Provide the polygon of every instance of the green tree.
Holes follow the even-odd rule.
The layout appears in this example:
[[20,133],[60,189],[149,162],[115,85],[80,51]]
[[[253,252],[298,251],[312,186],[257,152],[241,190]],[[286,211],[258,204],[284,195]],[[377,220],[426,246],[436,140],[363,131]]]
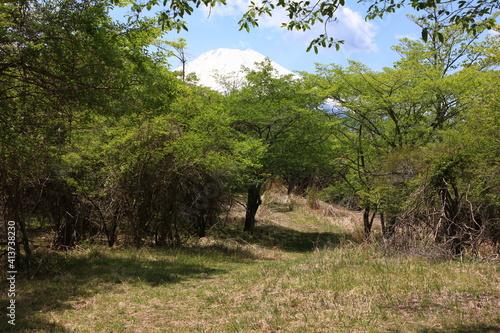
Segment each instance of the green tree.
[[247,211],[245,221],[245,231],[253,230],[255,223],[255,215],[261,203],[261,196],[262,186],[270,175],[282,175],[292,187],[295,175],[303,176],[305,170],[314,170],[318,165],[318,156],[323,153],[321,149],[329,134],[329,119],[327,113],[318,107],[323,103],[321,99],[315,92],[308,89],[298,77],[291,75],[279,77],[271,65],[269,60],[259,64],[258,70],[246,70],[246,79],[241,88],[228,95],[226,99],[227,107],[230,111],[232,125],[245,139],[251,142],[258,141],[264,149],[253,156],[255,165],[247,180]]
[[71,185],[65,179],[66,171],[61,160],[72,140],[75,131],[89,126],[96,114],[118,116],[130,110],[132,96],[141,89],[136,89],[151,63],[145,49],[160,32],[150,22],[138,21],[126,25],[113,22],[108,14],[109,2],[94,0],[66,0],[34,1],[8,1],[1,4],[0,28],[1,32],[0,103],[2,110],[0,117],[1,188],[1,202],[5,220],[16,220],[23,237],[25,252],[29,255],[29,242],[25,230],[27,219],[52,220],[58,233],[56,244],[70,247],[87,226],[86,219],[77,213],[83,211]]
[[[499,226],[498,221],[500,188],[498,166],[498,131],[500,127],[498,116],[498,105],[495,101],[498,97],[498,89],[489,83],[498,81],[498,71],[482,72],[470,67],[465,71],[471,74],[467,76],[471,82],[470,89],[462,94],[467,106],[463,113],[463,121],[448,129],[440,132],[441,139],[425,147],[424,169],[428,172],[421,172],[415,180],[415,189],[405,206],[405,213],[401,216],[398,224],[400,235],[408,241],[425,240],[444,248],[450,255],[458,255],[468,252],[473,255],[478,255],[481,243],[489,242],[498,245]],[[412,230],[418,230],[420,235],[403,231],[407,225],[413,225]]]
[[[259,147],[253,147],[250,142],[240,142],[238,133],[231,128],[227,110],[223,108],[222,95],[208,89],[183,84],[164,68],[158,67],[154,76],[158,81],[163,71],[163,79],[170,87],[169,92],[142,90],[129,113],[116,119],[104,115],[96,120],[92,128],[80,130],[74,141],[73,151],[64,156],[72,175],[71,179],[83,201],[89,202],[94,210],[94,219],[100,222],[111,246],[115,243],[118,232],[124,235],[127,242],[139,247],[146,243],[153,243],[158,246],[179,246],[192,236],[203,237],[207,229],[217,223],[221,213],[231,201],[231,190],[241,179],[247,168],[252,166],[248,159],[249,151],[253,152]],[[162,96],[163,104],[156,100]]]
[[424,144],[430,140],[430,133],[427,126],[429,122],[428,116],[429,110],[425,108],[427,87],[425,85],[426,81],[415,80],[416,71],[386,68],[383,72],[375,72],[358,63],[351,62],[351,66],[345,68],[335,65],[318,67],[317,85],[323,89],[331,100],[335,101],[333,111],[340,122],[333,133],[342,144],[342,158],[338,161],[346,166],[341,175],[352,190],[360,199],[360,204],[364,211],[364,230],[367,238],[370,234],[375,212],[382,210],[383,204],[375,188],[374,179],[385,176],[378,163],[385,154],[397,151],[402,152],[406,147]]
[[[374,215],[369,211],[380,212],[385,238],[391,238],[398,228],[399,233],[394,242],[425,239],[444,247],[454,255],[462,252],[468,245],[475,247],[485,229],[483,221],[496,226],[491,214],[496,208],[497,172],[492,172],[491,177],[477,178],[479,174],[484,174],[484,163],[493,169],[494,160],[473,149],[475,142],[496,142],[496,138],[490,136],[496,124],[493,116],[496,104],[491,102],[496,91],[484,78],[497,82],[495,67],[499,65],[494,55],[498,50],[498,36],[490,36],[479,42],[477,36],[460,34],[456,27],[449,26],[444,29],[445,40],[434,39],[424,42],[404,39],[396,48],[403,57],[391,68],[386,68],[381,72],[375,72],[354,61],[346,68],[334,65],[317,67],[320,75],[312,78],[320,89],[326,92],[328,97],[335,101],[333,109],[341,122],[335,134],[343,146],[341,162],[346,165],[341,174],[345,182],[358,197],[364,212],[365,235],[369,235]],[[480,209],[481,204],[486,204],[486,197],[472,196],[482,191],[488,194],[490,211]],[[405,230],[418,230],[429,234],[403,235]],[[485,119],[483,124],[476,123],[479,108]],[[481,128],[473,135],[472,124]]]
[[[462,121],[468,106],[463,96],[472,90],[474,70],[486,62],[494,64],[489,52],[499,47],[495,42],[488,48],[473,35],[462,35],[457,27],[450,26],[443,30],[446,37],[444,41],[433,39],[426,42],[403,39],[395,49],[402,55],[402,59],[396,62],[393,68],[385,68],[380,72],[375,72],[359,63],[353,62],[346,68],[335,65],[318,67],[318,76],[311,79],[336,103],[333,109],[342,124],[335,133],[344,146],[344,161],[351,173],[343,171],[342,176],[353,192],[359,197],[364,213],[364,225],[366,237],[370,232],[374,215],[378,211],[386,214],[382,218],[387,237],[389,236],[411,190],[407,185],[409,180],[418,173],[417,153],[412,152],[438,139],[441,130],[452,128]],[[402,154],[407,156],[407,162],[396,157]],[[458,71],[462,69],[474,67],[472,71]],[[417,22],[423,25],[424,19]]]
[[[418,25],[421,29],[428,31],[430,38],[427,40],[412,40],[404,38],[400,41],[399,45],[392,47],[401,56],[401,60],[395,63],[395,67],[411,68],[415,70],[421,69],[428,72],[431,67],[435,72],[433,74],[440,78],[451,74],[461,69],[467,68],[474,65],[477,69],[486,70],[495,65],[495,59],[498,60],[497,53],[500,41],[497,35],[488,33],[484,34],[485,29],[478,29],[477,31],[464,33],[460,27],[448,21],[441,16],[436,16],[431,19],[426,16],[417,17],[415,16],[410,16],[413,22]],[[436,35],[439,31],[439,37]]]

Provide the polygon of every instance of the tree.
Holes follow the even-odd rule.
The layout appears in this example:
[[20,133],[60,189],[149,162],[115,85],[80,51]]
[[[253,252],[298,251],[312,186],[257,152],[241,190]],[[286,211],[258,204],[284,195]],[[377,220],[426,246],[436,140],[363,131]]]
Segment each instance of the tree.
[[400,41],[399,45],[393,46],[393,50],[399,53],[402,59],[395,63],[396,68],[401,66],[418,70],[419,67],[427,72],[429,68],[433,68],[438,78],[444,77],[458,70],[474,66],[478,69],[485,70],[493,68],[497,59],[498,51],[500,48],[500,38],[494,34],[487,34],[481,40],[483,29],[479,29],[475,32],[470,32],[464,33],[460,27],[448,21],[441,16],[437,15],[430,19],[426,16],[416,17],[410,15],[411,20],[422,29],[428,31],[430,39],[426,40],[412,40],[404,38]]
[[[432,20],[439,16],[456,25],[461,27],[463,31],[475,33],[483,29],[492,29],[496,23],[496,10],[500,10],[500,5],[497,0],[451,0],[447,1],[431,0],[372,0],[367,10],[366,19],[372,19],[396,12],[405,5],[409,5],[417,11],[428,10],[427,17]],[[281,0],[275,1],[250,2],[249,10],[244,13],[239,23],[241,29],[249,30],[259,25],[259,19],[263,16],[271,16],[279,10],[286,10],[289,20],[282,23],[282,27],[291,30],[307,31],[315,24],[322,23],[325,27],[325,32],[311,41],[308,50],[313,49],[317,52],[319,47],[330,47],[335,46],[338,50],[342,41],[336,40],[328,35],[327,25],[330,21],[335,20],[336,11],[347,3],[344,0],[288,1]],[[195,9],[202,5],[210,7],[227,4],[225,0],[211,0],[165,1],[151,0],[144,2],[136,2],[134,7],[139,14],[145,8],[149,9],[160,4],[167,9],[160,12],[159,18],[165,28],[172,29],[187,29],[186,23],[182,20],[186,15],[190,15]],[[427,40],[430,34],[428,28],[422,28],[422,39]],[[441,31],[436,30],[434,35],[444,41]]]
[[106,76],[92,82],[92,71],[96,68],[86,61],[92,61],[92,65],[103,60],[102,53],[96,52],[92,57],[84,48],[104,50],[100,44],[107,35],[103,33],[90,38],[89,27],[109,27],[109,22],[103,18],[106,8],[102,3],[66,1],[8,1],[1,4],[1,56],[0,79],[2,86],[0,93],[1,114],[1,166],[2,182],[1,186],[2,204],[5,219],[17,221],[22,236],[26,255],[30,253],[28,237],[25,231],[26,218],[38,207],[42,197],[41,192],[44,188],[44,183],[52,179],[52,170],[57,160],[57,154],[69,137],[75,118],[82,116],[82,105],[101,99],[99,88],[106,88]]
[[84,212],[73,185],[68,182],[63,157],[72,141],[75,130],[88,127],[96,115],[118,116],[129,111],[133,96],[152,62],[144,48],[161,32],[148,21],[137,21],[126,25],[113,22],[108,15],[109,3],[97,0],[65,0],[33,1],[9,1],[1,3],[0,83],[0,106],[2,110],[0,117],[0,154],[2,161],[0,190],[2,211],[5,219],[17,221],[26,251],[29,255],[29,241],[25,230],[27,221],[34,218],[42,221],[51,220],[57,232],[56,245],[72,246],[78,238],[89,231],[91,224],[86,223]]
[[247,176],[247,209],[245,221],[245,231],[252,231],[255,225],[255,216],[261,203],[261,196],[262,186],[270,175],[285,175],[292,176],[294,172],[299,172],[308,167],[312,170],[316,163],[315,159],[319,156],[322,145],[328,137],[328,117],[325,111],[319,108],[323,100],[312,91],[308,91],[300,79],[291,75],[280,77],[272,67],[269,60],[259,64],[259,68],[253,71],[246,68],[246,80],[241,88],[228,95],[226,99],[227,107],[230,111],[232,126],[247,140],[259,142],[263,148],[254,155],[254,162],[255,166]]
[[[375,72],[359,63],[353,62],[346,68],[336,65],[318,66],[318,76],[310,78],[325,93],[325,97],[335,101],[332,112],[338,115],[341,124],[335,134],[344,147],[344,168],[341,175],[353,193],[357,194],[365,214],[364,221],[366,237],[370,232],[374,214],[370,218],[369,211],[382,212],[383,227],[389,238],[397,218],[403,211],[405,202],[412,190],[408,182],[418,174],[421,167],[418,149],[439,139],[440,131],[453,128],[463,120],[468,108],[468,102],[464,97],[471,91],[475,70],[485,71],[496,66],[494,54],[499,50],[498,36],[489,36],[480,42],[477,34],[464,34],[460,27],[441,21],[441,16],[432,21],[427,17],[414,18],[415,23],[429,31],[431,38],[427,41],[403,39],[393,48],[403,57],[390,68],[385,68],[380,72]],[[436,37],[435,31],[441,31],[443,39]]]
[[488,243],[498,245],[499,226],[498,221],[500,185],[498,167],[498,133],[499,125],[497,96],[499,89],[489,83],[498,80],[498,71],[481,72],[476,68],[468,68],[460,74],[466,76],[470,84],[469,89],[461,94],[467,106],[462,115],[463,120],[453,126],[439,132],[440,140],[426,146],[420,151],[422,168],[413,178],[414,189],[404,205],[403,213],[397,218],[397,239],[393,240],[395,244],[407,243],[413,245],[424,242],[436,246],[451,256],[460,255],[467,251],[473,255],[480,255],[479,251],[481,244]]
[[218,222],[221,214],[231,202],[231,191],[235,184],[239,183],[248,166],[253,164],[248,161],[249,151],[253,152],[259,147],[252,147],[250,141],[241,142],[238,134],[231,126],[228,110],[224,110],[221,95],[209,89],[188,85],[176,79],[163,66],[152,67],[155,86],[158,90],[149,87],[149,82],[131,97],[128,113],[119,117],[101,116],[96,118],[91,127],[76,131],[71,149],[64,157],[68,176],[82,202],[89,202],[94,213],[91,218],[100,222],[108,239],[108,244],[112,247],[119,233],[125,237],[126,242],[139,247],[146,243],[158,246],[179,246],[192,237],[203,237],[208,229]]
[[364,230],[366,238],[370,234],[375,214],[383,210],[384,204],[377,192],[374,180],[384,175],[378,164],[382,157],[390,152],[401,151],[406,147],[425,143],[430,138],[425,128],[427,119],[426,112],[430,111],[421,106],[425,103],[425,88],[420,80],[415,80],[416,72],[408,70],[386,68],[383,72],[377,73],[356,62],[351,62],[351,66],[345,68],[335,65],[318,67],[317,85],[325,91],[328,98],[336,102],[332,111],[340,122],[334,133],[342,148],[340,163],[346,166],[341,176],[351,189],[352,193],[359,197],[360,205],[364,212]]
[[182,67],[181,71],[181,75],[182,81],[186,81],[186,72],[185,68],[188,61],[186,53],[186,48],[187,44],[184,39],[181,38],[174,42],[170,41],[162,41],[162,45],[161,43],[154,46],[163,51],[166,51],[168,56],[172,56],[181,62]]

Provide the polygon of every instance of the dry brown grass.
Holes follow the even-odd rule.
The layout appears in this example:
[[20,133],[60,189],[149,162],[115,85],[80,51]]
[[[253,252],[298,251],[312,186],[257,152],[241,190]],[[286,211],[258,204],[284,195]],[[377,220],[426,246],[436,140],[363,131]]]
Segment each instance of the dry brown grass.
[[314,216],[315,222],[308,226],[315,228],[324,228],[330,225],[341,229],[347,232],[354,232],[362,228],[362,217],[361,212],[351,211],[339,206],[326,203],[320,200],[315,200],[312,204],[307,198],[295,195],[287,195],[283,190],[279,191],[266,192],[263,197],[264,206],[260,213],[260,217],[264,220],[271,220],[277,217],[268,213],[273,213],[297,211],[301,214]]

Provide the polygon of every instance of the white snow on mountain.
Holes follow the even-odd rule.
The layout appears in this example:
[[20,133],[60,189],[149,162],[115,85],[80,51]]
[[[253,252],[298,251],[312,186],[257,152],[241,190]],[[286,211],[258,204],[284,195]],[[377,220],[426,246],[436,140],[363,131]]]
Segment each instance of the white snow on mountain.
[[[185,74],[195,73],[198,80],[197,84],[207,87],[220,92],[226,92],[228,87],[235,88],[244,78],[245,74],[242,69],[242,66],[252,69],[258,68],[256,63],[262,63],[267,57],[253,50],[249,49],[244,50],[238,49],[219,48],[214,50],[208,51],[204,53],[195,59],[187,63],[185,67]],[[294,73],[271,60],[271,64],[280,76],[292,74],[295,75]],[[183,66],[179,66],[173,71],[181,71]],[[224,80],[221,82],[222,77]]]

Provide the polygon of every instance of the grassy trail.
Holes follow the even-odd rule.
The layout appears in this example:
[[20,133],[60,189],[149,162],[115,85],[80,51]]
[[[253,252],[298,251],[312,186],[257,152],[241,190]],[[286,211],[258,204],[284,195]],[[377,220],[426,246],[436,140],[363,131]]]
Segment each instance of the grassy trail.
[[[174,250],[108,248],[93,246],[66,253],[43,251],[39,253],[39,273],[35,279],[18,281],[16,331],[31,332],[500,332],[500,266],[494,263],[467,261],[436,261],[398,256],[385,256],[373,245],[359,245],[355,240],[358,218],[355,214],[327,207],[311,210],[303,200],[296,198],[293,202],[278,196],[267,200],[259,215],[259,225],[254,235],[240,233],[241,221],[229,222],[224,232],[182,249]],[[0,333],[12,330],[4,318],[0,323]]]

